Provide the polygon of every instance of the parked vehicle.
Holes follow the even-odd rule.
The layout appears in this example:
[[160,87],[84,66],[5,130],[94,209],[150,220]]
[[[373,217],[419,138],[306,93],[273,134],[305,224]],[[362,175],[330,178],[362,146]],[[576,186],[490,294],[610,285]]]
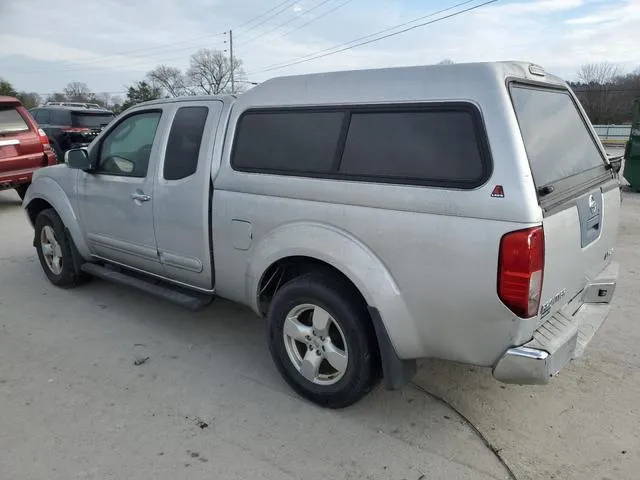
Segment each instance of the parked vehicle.
[[51,101],[45,103],[45,106],[59,106],[76,107],[92,109],[96,109],[103,110],[103,108],[99,105],[94,103],[76,102],[59,102]]
[[27,189],[31,182],[33,172],[41,167],[56,164],[57,160],[46,135],[38,126],[29,113],[22,105],[18,99],[12,97],[0,96],[0,190],[9,189],[15,189],[21,198],[25,196]]
[[44,272],[55,286],[73,287],[91,275],[132,286],[196,309],[217,295],[248,305],[267,320],[269,348],[277,368],[293,389],[312,401],[327,407],[344,407],[360,399],[383,377],[386,388],[399,389],[413,377],[418,357],[433,357],[492,368],[495,378],[507,383],[544,384],[583,349],[608,315],[618,270],[611,257],[617,234],[620,203],[619,182],[585,114],[565,81],[527,63],[482,63],[330,73],[270,79],[241,96],[167,98],[132,107],[108,126],[88,148],[68,151],[67,164],[37,172],[24,204],[35,231],[35,244]]
[[29,110],[50,139],[51,144],[62,163],[65,151],[86,146],[99,134],[101,130],[115,118],[115,114],[107,110],[93,109],[82,107],[50,106],[44,106]]

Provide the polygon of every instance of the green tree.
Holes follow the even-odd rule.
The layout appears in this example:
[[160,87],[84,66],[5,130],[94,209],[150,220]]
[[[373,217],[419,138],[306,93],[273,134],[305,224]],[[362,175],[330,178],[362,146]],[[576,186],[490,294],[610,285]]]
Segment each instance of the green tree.
[[158,99],[162,97],[162,92],[161,88],[153,86],[145,81],[140,81],[128,87],[125,101],[123,103],[121,109],[124,110],[132,106],[142,102]]
[[21,91],[17,94],[17,98],[18,98],[25,108],[30,109],[40,105],[42,100],[40,95],[38,93]]
[[3,96],[8,96],[15,97],[18,93],[14,88],[12,84],[9,82],[0,77],[0,95]]

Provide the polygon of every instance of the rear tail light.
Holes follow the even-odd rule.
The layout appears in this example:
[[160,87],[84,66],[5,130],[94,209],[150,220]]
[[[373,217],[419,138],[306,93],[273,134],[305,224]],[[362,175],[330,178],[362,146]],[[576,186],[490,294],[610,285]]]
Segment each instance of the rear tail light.
[[45,132],[40,128],[38,130],[39,137],[42,145],[50,145],[49,139],[48,138]]
[[508,308],[521,318],[530,318],[536,316],[539,308],[542,289],[544,264],[544,232],[542,226],[511,232],[504,235],[501,240],[500,246],[498,270],[498,283],[497,288],[499,297]]
[[45,132],[39,127],[38,132],[40,141],[43,147],[44,155],[45,158],[43,160],[45,166],[48,165],[55,164],[57,159],[55,152],[51,146],[48,138]]

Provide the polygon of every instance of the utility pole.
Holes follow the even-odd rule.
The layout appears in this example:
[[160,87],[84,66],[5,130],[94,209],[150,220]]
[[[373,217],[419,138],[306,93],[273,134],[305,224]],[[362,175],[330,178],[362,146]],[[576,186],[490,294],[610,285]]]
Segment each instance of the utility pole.
[[233,45],[233,40],[232,31],[230,28],[229,32],[230,54],[230,64],[231,86],[231,93],[233,94],[235,93],[234,82],[234,70],[235,70],[234,66]]

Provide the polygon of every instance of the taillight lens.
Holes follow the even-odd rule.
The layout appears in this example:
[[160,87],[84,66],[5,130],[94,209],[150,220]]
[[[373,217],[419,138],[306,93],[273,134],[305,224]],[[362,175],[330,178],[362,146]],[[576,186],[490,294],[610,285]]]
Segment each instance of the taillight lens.
[[41,144],[44,145],[49,145],[50,143],[48,138],[45,132],[40,128],[39,127],[38,132]]
[[529,318],[536,316],[539,308],[542,289],[544,264],[544,232],[542,226],[506,233],[501,239],[498,269],[498,284],[497,288],[499,297],[508,308],[521,318]]
[[40,141],[43,147],[44,154],[44,158],[43,162],[44,166],[49,165],[54,165],[57,161],[57,157],[53,149],[50,144],[50,142],[45,132],[39,127],[38,132]]

